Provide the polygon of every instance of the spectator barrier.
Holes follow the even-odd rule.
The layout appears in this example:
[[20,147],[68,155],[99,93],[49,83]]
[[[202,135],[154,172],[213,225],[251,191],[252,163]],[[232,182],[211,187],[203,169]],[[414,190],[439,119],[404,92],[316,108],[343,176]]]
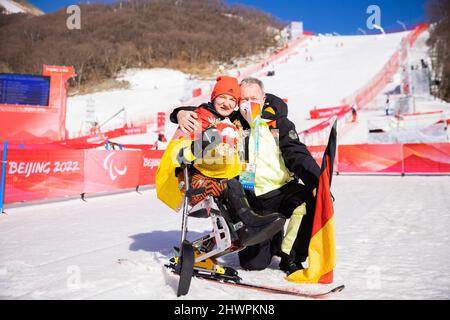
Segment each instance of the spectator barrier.
[[116,191],[147,185],[155,184],[155,176],[163,151],[155,150],[129,150],[119,151],[97,150],[7,150],[6,173],[4,195],[4,203],[11,203],[38,200],[59,199],[67,197],[79,196],[83,194],[92,194]]
[[[101,150],[55,150],[21,150],[8,148],[6,164],[6,180],[4,192],[4,202],[9,203],[50,199],[58,199],[86,194],[94,194],[134,188],[141,186],[154,184],[156,171],[164,151],[158,150],[125,150],[121,151]],[[450,174],[450,143],[430,143],[426,144],[406,144],[342,145],[338,146],[334,169],[340,174],[352,173],[365,174],[426,174],[435,175]],[[308,149],[320,166],[325,146],[313,146]]]
[[330,118],[334,116],[339,114],[343,109],[349,109],[350,106],[346,105],[342,106],[327,108],[322,108],[318,109],[310,110],[310,118],[313,119]]

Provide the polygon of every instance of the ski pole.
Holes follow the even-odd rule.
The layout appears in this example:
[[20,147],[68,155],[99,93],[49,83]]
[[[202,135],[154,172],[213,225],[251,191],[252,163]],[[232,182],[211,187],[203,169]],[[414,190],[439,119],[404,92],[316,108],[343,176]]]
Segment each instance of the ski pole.
[[2,172],[0,183],[0,214],[4,213],[3,212],[3,209],[5,193],[6,170],[7,148],[8,144],[7,140],[5,140],[4,143],[3,147],[2,162],[2,168],[1,172]]

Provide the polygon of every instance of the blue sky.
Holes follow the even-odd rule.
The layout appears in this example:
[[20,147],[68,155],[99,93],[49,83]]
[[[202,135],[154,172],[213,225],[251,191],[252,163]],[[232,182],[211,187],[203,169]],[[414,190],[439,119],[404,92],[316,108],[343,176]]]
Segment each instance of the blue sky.
[[[402,28],[397,22],[397,19],[409,26],[426,21],[425,10],[425,0],[333,0],[227,0],[225,2],[229,4],[243,4],[258,8],[271,13],[283,21],[303,21],[305,30],[312,31],[316,33],[327,33],[336,32],[342,34],[358,34],[358,28],[362,28],[368,32],[366,25],[369,14],[365,12],[370,5],[376,5],[380,7],[381,11],[381,26],[386,30],[398,30]],[[51,12],[80,1],[74,0],[61,0],[57,1],[31,0],[31,2],[46,12]],[[103,2],[116,2],[112,0],[104,0]]]

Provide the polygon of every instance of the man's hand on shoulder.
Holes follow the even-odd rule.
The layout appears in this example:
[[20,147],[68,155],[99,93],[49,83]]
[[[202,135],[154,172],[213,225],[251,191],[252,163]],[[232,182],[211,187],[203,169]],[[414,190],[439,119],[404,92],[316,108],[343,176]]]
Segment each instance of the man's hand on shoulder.
[[279,97],[272,94],[267,93],[266,96],[266,105],[273,108],[274,110],[277,118],[287,117],[288,115],[288,107],[286,103]]

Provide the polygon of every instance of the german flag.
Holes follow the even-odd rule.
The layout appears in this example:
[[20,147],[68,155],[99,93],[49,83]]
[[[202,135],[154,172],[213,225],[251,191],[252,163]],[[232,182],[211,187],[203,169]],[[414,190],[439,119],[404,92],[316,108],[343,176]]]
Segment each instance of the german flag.
[[287,280],[302,283],[318,283],[327,284],[333,282],[333,271],[336,259],[335,254],[335,237],[333,201],[330,190],[330,186],[332,180],[333,166],[336,148],[336,120],[332,127],[327,147],[324,154],[321,167],[321,173],[317,190],[316,205],[310,242],[308,252],[308,268],[294,272],[287,277]]

